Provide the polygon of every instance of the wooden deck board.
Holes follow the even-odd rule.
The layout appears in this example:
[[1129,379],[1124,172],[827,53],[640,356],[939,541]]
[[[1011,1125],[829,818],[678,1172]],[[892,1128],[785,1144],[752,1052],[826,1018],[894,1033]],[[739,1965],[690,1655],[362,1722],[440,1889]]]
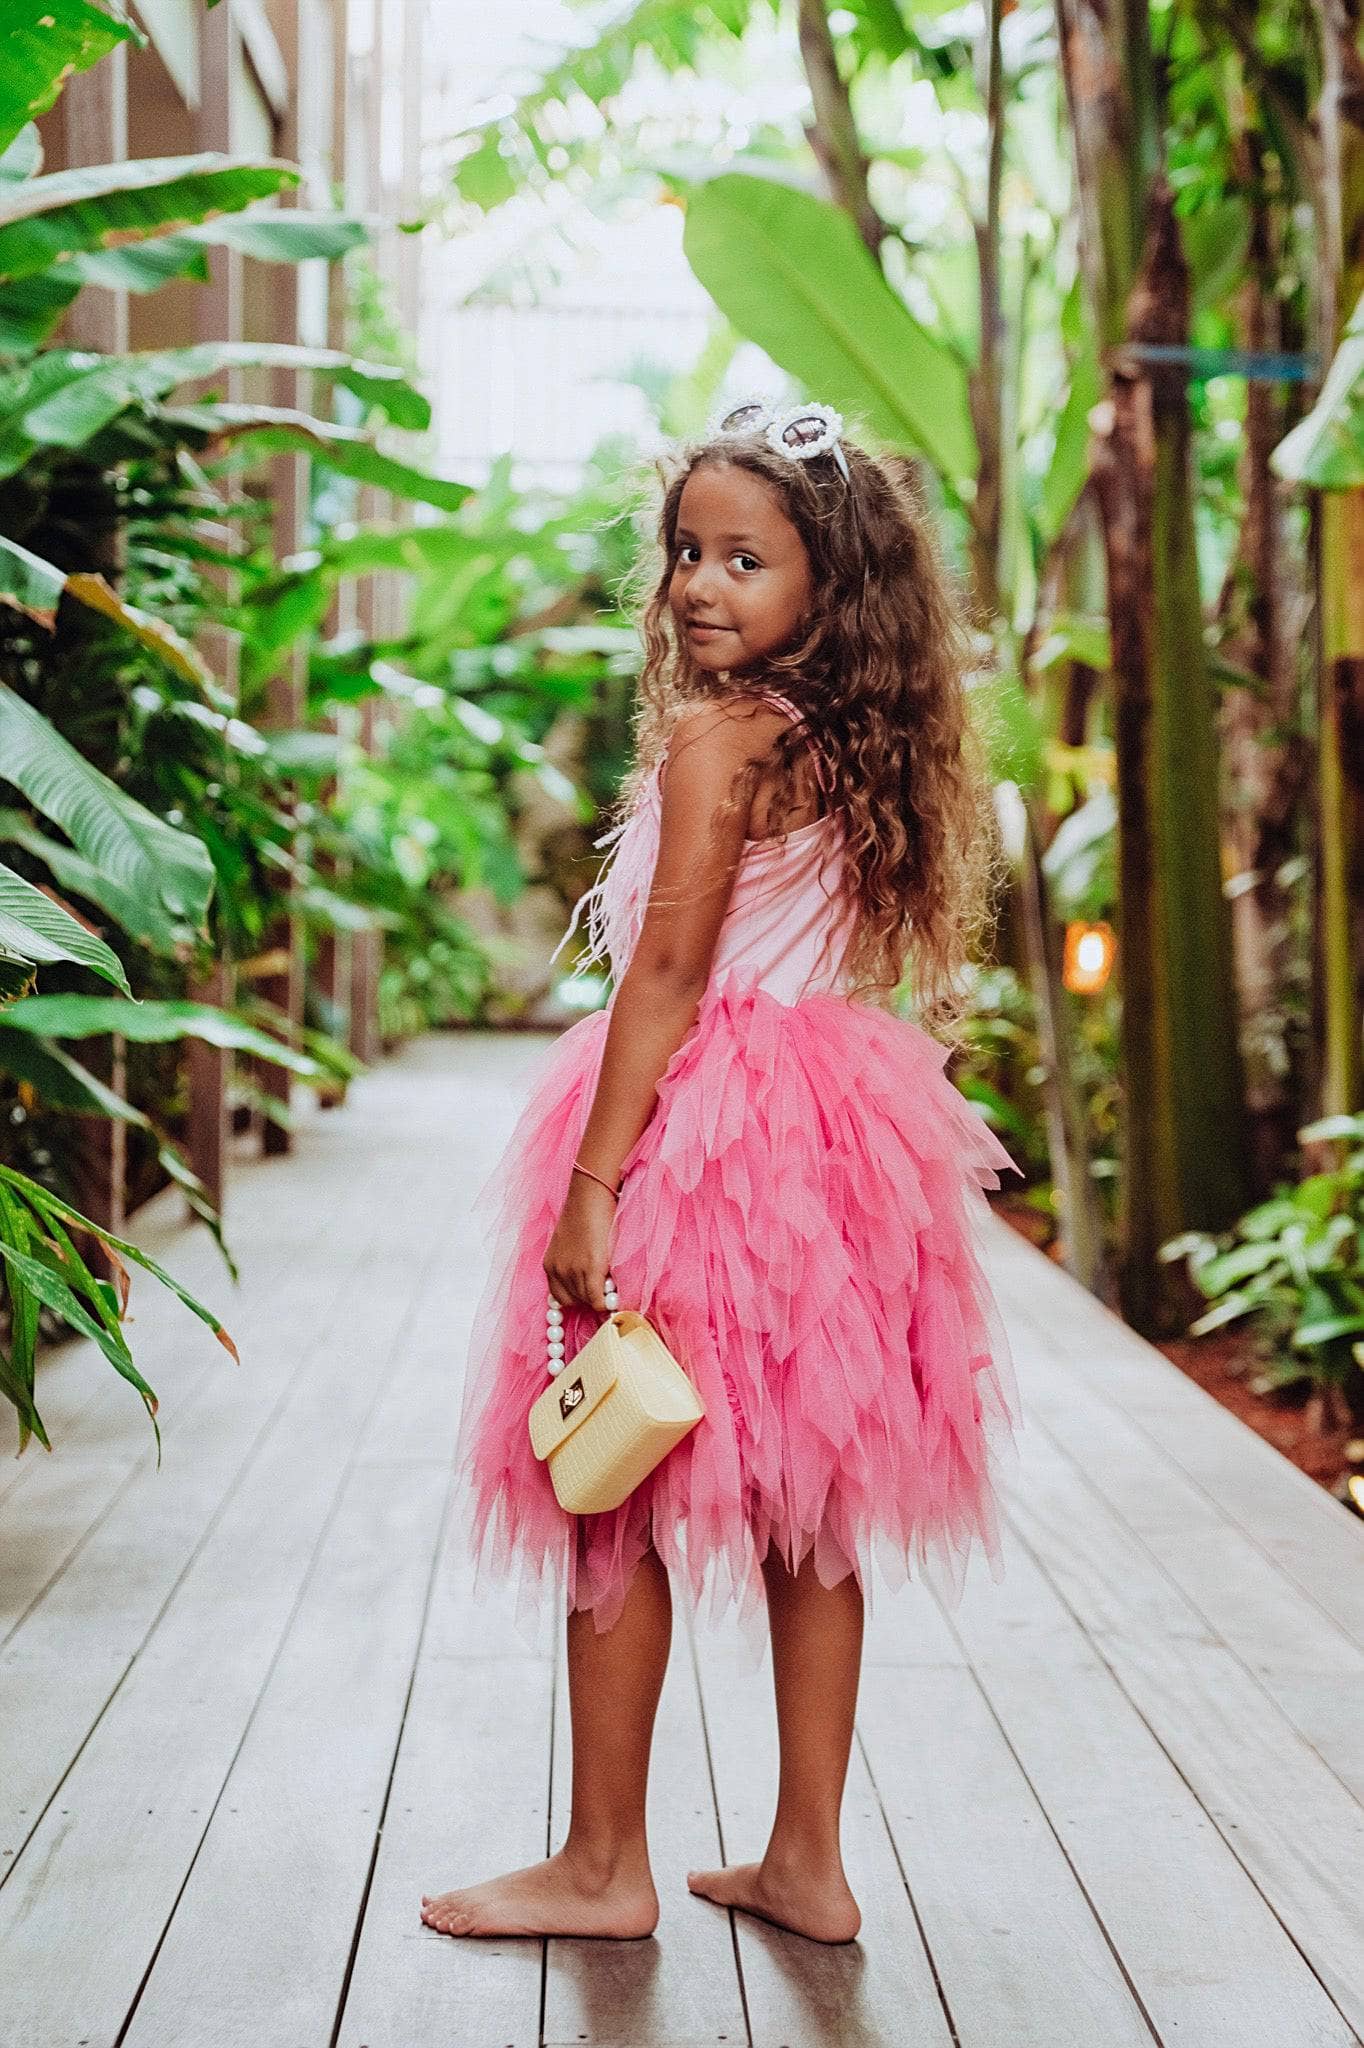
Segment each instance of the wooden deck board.
[[678,1612],[651,1777],[649,1819],[664,1918],[652,1940],[628,1944],[447,1941],[420,1925],[419,1894],[539,1857],[563,1838],[571,1756],[560,1616],[538,1615],[529,1642],[513,1623],[511,1588],[475,1592],[448,1490],[463,1361],[486,1254],[473,1200],[510,1129],[544,1041],[452,1035],[410,1046],[360,1080],[342,1111],[305,1114],[292,1153],[234,1169],[227,1232],[244,1270],[236,1296],[206,1235],[183,1228],[165,1197],[139,1219],[138,1237],[222,1314],[244,1350],[240,1373],[194,1318],[138,1276],[138,1354],[163,1400],[163,1467],[135,1397],[80,1345],[45,1366],[40,1396],[59,1450],[0,1468],[0,1928],[5,2048],[216,2048],[416,2048],[830,2048],[1027,2048],[1347,2048],[1364,2040],[1364,1922],[1356,1877],[1364,1855],[1364,1529],[1003,1225],[987,1224],[984,1249],[1014,1347],[1028,1427],[1005,1500],[1006,1580],[973,1566],[960,1607],[947,1612],[922,1585],[872,1592],[844,1846],[865,1919],[859,1943],[828,1950],[689,1895],[686,1867],[759,1853],[775,1794],[771,1660],[755,1663],[735,1624]]

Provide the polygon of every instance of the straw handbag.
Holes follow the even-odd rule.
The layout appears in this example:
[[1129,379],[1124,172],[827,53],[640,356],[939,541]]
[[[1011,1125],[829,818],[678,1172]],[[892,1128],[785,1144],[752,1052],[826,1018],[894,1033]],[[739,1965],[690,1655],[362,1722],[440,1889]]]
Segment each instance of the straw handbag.
[[562,1311],[551,1296],[548,1313],[548,1370],[555,1376],[529,1410],[529,1432],[535,1457],[546,1461],[559,1504],[573,1514],[616,1509],[705,1413],[693,1384],[643,1314],[617,1307],[614,1283],[607,1283],[608,1318],[566,1366],[563,1364]]

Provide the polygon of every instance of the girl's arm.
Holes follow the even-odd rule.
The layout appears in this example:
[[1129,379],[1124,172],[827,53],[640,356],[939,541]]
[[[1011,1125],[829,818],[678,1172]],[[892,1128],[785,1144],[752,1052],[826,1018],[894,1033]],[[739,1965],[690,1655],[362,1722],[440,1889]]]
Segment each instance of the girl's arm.
[[[767,706],[751,703],[704,705],[682,717],[672,736],[663,783],[659,850],[640,936],[614,997],[595,1096],[576,1157],[612,1186],[655,1107],[657,1081],[694,1024],[741,858],[748,820],[743,806],[719,815],[737,772],[751,760],[766,755],[785,718]],[[558,1301],[603,1307],[615,1202],[609,1190],[576,1172],[544,1260],[551,1292]]]

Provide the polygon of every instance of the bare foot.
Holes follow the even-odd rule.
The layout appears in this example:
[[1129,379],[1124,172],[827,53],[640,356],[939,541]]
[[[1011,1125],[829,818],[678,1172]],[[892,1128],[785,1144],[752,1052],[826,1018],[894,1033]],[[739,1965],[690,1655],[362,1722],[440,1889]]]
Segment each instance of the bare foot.
[[562,1849],[545,1860],[473,1886],[433,1896],[423,1895],[420,1917],[425,1924],[440,1933],[456,1936],[558,1935],[580,1937],[639,1938],[653,1933],[659,1917],[657,1894],[647,1867],[596,1879]]
[[744,1910],[783,1928],[828,1943],[844,1943],[855,1939],[861,1926],[860,1910],[842,1872],[788,1866],[778,1869],[764,1862],[688,1872],[688,1889],[723,1906]]

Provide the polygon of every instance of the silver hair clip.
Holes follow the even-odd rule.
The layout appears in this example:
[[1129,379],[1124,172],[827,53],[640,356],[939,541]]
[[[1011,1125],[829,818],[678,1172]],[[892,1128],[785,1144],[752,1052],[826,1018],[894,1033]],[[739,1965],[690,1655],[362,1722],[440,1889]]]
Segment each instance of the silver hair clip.
[[712,436],[762,432],[768,445],[791,461],[805,461],[831,450],[845,481],[850,481],[848,465],[839,438],[844,424],[841,416],[834,408],[817,402],[779,408],[763,398],[744,402],[708,424],[707,433]]

